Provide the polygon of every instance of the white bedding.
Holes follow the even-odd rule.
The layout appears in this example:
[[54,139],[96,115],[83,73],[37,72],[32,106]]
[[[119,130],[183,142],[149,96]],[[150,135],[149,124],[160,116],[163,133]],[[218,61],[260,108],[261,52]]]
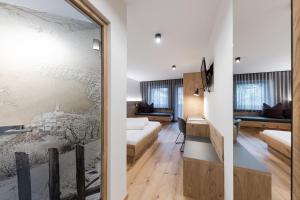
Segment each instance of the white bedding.
[[289,146],[291,146],[291,133],[290,131],[286,131],[272,130],[264,130],[263,133],[265,135],[273,138]]
[[127,118],[127,130],[141,130],[145,128],[145,125],[146,127],[149,123],[149,122],[148,118]]
[[135,145],[145,138],[145,137],[149,135],[157,128],[161,125],[160,122],[154,122],[150,121],[149,120],[148,125],[145,126],[143,130],[127,130],[127,144],[134,145]]

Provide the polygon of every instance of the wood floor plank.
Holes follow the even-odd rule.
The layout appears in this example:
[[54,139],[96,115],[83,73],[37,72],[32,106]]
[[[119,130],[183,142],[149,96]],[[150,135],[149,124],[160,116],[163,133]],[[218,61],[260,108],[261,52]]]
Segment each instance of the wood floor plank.
[[[191,200],[193,199],[183,196],[183,178],[182,169],[183,165],[182,154],[180,151],[180,145],[176,145],[175,141],[179,131],[177,125],[173,123],[165,125],[159,135],[158,139],[134,165],[128,167],[128,200],[152,200],[156,199],[167,200]],[[286,164],[269,152],[265,143],[260,139],[259,134],[242,130],[242,133],[237,140],[252,154],[259,160],[264,163],[272,174],[272,200],[290,200],[290,182],[291,168]]]
[[182,176],[182,169],[183,165],[182,158],[182,154],[180,151],[180,145],[174,143],[179,132],[177,124],[173,123],[165,125],[159,135],[158,139],[153,146],[150,147],[147,151],[128,171],[128,200],[150,200],[154,199],[171,200],[191,200],[191,198],[183,197]]

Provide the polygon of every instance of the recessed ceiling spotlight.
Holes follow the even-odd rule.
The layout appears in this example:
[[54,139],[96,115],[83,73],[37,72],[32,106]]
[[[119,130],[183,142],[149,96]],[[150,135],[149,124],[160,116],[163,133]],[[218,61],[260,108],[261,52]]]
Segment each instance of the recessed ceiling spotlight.
[[241,57],[237,57],[236,56],[235,61],[237,64],[241,62]]
[[172,70],[175,71],[176,69],[176,65],[172,65]]
[[161,33],[156,33],[155,36],[155,41],[157,44],[161,43],[161,39],[162,37]]

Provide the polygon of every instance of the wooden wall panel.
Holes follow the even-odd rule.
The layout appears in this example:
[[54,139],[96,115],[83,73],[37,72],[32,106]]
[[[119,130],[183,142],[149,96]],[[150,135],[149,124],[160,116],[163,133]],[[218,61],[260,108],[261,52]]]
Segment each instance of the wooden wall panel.
[[219,163],[210,162],[205,160],[199,160],[188,158],[184,158],[183,165],[183,191],[185,196],[190,197],[196,200],[224,200],[224,168],[223,164]]
[[271,194],[272,187],[271,174],[269,173],[262,172],[245,168],[243,168],[235,166],[234,169],[234,200],[270,200],[272,199]]
[[300,109],[300,0],[293,0],[293,147],[292,164],[293,162],[292,171],[292,184],[293,200],[300,200],[300,115],[299,117]]
[[127,117],[131,118],[136,116],[135,115],[135,114],[137,110],[137,104],[141,102],[139,101],[127,101]]
[[184,93],[184,117],[186,120],[188,116],[198,116],[203,115],[204,99],[204,95],[203,91],[200,90],[200,94],[202,94],[198,97],[197,97],[193,95],[196,89],[199,88],[199,89],[203,88],[203,85],[201,76],[201,72],[195,72],[193,73],[186,73],[183,75]]
[[218,156],[221,161],[224,162],[224,138],[222,134],[214,127],[212,123],[209,122],[210,135],[210,139],[212,144],[215,149]]

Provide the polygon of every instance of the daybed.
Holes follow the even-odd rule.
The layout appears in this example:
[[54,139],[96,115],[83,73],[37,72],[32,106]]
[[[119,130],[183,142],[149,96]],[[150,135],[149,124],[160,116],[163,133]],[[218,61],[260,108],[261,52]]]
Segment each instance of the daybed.
[[261,136],[262,140],[266,142],[268,145],[268,147],[269,151],[285,162],[289,164],[291,163],[291,132],[287,131],[266,130],[265,130],[261,132]]
[[173,119],[173,111],[171,110],[162,110],[156,109],[154,110],[156,111],[147,113],[145,112],[138,112],[134,114],[138,117],[146,117],[151,121],[169,122],[171,122]]
[[172,109],[162,108],[154,108],[154,104],[149,104],[145,102],[138,102],[140,103],[136,104],[136,109],[135,116],[140,117],[146,117],[151,121],[170,122],[174,120],[174,112]]
[[127,118],[127,160],[130,164],[134,162],[143,155],[144,152],[154,143],[157,138],[162,126],[161,126],[160,122],[157,122],[149,121],[148,118]]
[[291,130],[291,102],[290,102],[288,107],[284,107],[282,103],[278,103],[272,107],[269,105],[265,103],[263,104],[263,108],[261,112],[243,112],[235,113],[235,119],[239,119],[242,120],[240,125],[242,127],[259,128],[264,130],[265,129],[286,130]]
[[291,119],[285,118],[273,118],[261,116],[241,116],[237,115],[236,117],[235,115],[235,119],[238,119],[242,120],[240,124],[241,127],[260,128],[265,129],[285,130],[291,130]]

